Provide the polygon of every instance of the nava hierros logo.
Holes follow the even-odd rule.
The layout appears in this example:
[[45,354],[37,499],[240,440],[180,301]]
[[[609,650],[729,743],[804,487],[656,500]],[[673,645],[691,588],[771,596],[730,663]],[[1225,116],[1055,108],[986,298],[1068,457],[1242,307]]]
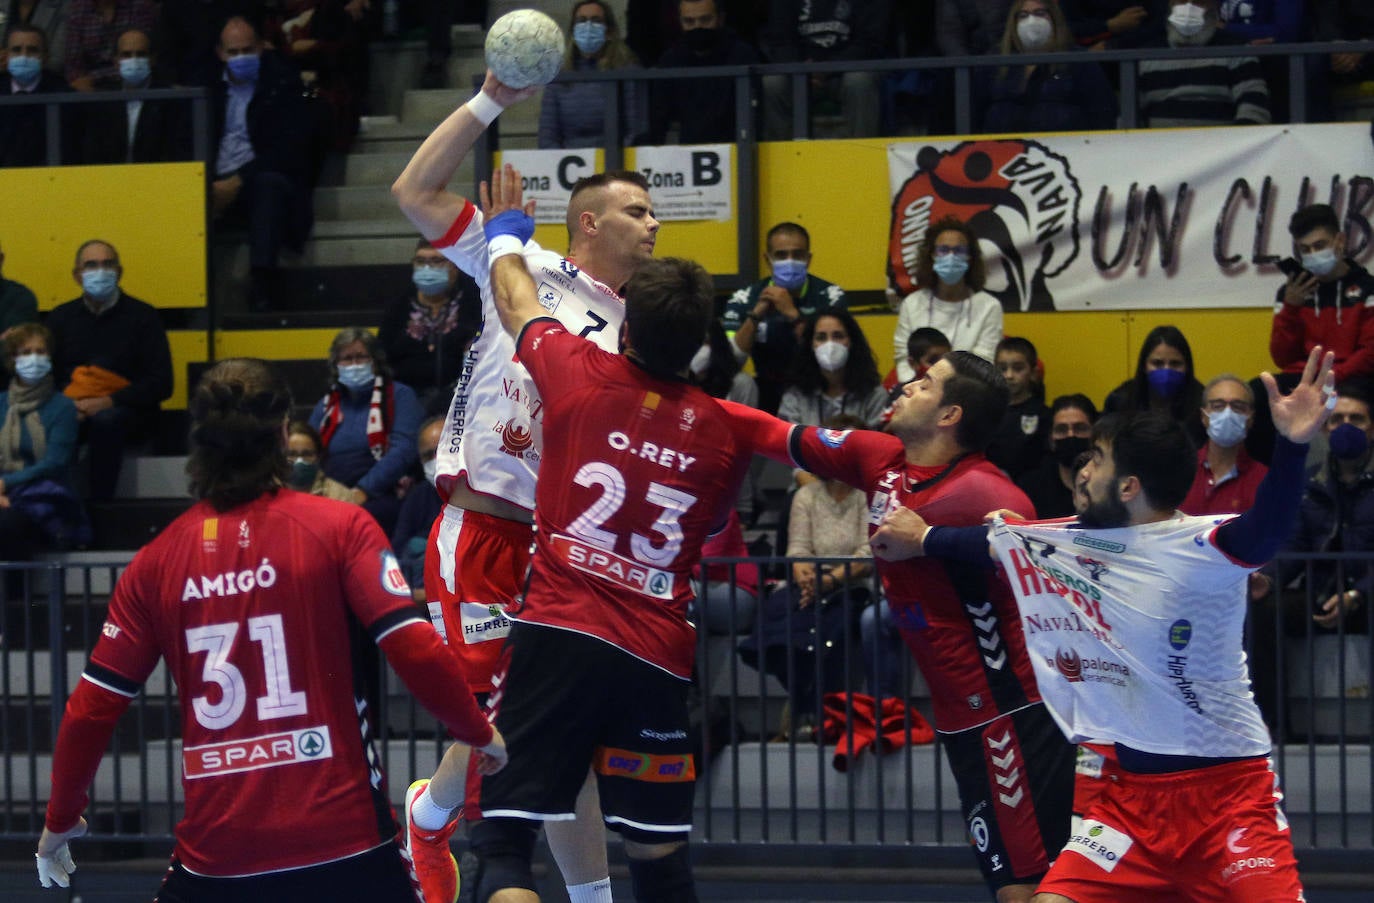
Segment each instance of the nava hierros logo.
[[1079,254],[1079,210],[1082,194],[1068,159],[1031,140],[1007,139],[964,142],[945,152],[928,145],[916,154],[916,169],[897,192],[893,202],[889,242],[889,274],[898,292],[904,296],[919,289],[916,278],[918,252],[931,224],[949,215],[966,222],[980,239],[988,269],[987,291],[1000,299],[1004,309],[1012,312],[1056,309],[1048,281],[1062,274]]

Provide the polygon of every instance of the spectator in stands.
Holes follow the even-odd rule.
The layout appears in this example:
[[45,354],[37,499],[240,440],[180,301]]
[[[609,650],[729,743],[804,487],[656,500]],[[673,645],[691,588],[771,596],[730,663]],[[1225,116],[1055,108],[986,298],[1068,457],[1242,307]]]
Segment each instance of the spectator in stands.
[[366,90],[367,59],[360,26],[345,4],[339,0],[292,0],[283,4],[282,12],[271,20],[272,27],[264,33],[270,43],[299,69],[304,83],[323,102],[326,122],[322,129],[332,150],[346,153],[357,134],[362,103]]
[[[769,20],[760,44],[766,63],[861,61],[886,58],[889,54],[890,0],[773,0]],[[809,76],[812,113],[831,107],[843,116],[852,137],[872,137],[879,133],[880,76],[876,71],[859,71]],[[771,141],[792,138],[792,79],[785,76],[765,76],[763,81],[764,101],[764,138]]]
[[[912,331],[907,340],[906,364],[914,371],[914,379],[920,379],[933,364],[952,350],[948,338],[937,329],[929,327],[921,327]],[[893,405],[903,394],[906,383],[899,379],[896,363],[883,382],[888,389],[887,405],[881,419],[884,431],[891,418]]]
[[[1150,127],[1212,126],[1234,124],[1267,124],[1271,122],[1269,91],[1256,57],[1229,57],[1217,59],[1187,60],[1144,60],[1139,65],[1139,88],[1143,121]],[[1170,12],[1166,27],[1167,46],[1178,48],[1237,45],[1245,41],[1232,37],[1219,27],[1217,0],[1170,0]]]
[[411,264],[411,280],[413,289],[400,296],[384,309],[378,333],[378,338],[396,379],[414,390],[423,408],[431,414],[447,410],[450,394],[447,390],[459,376],[465,351],[481,325],[481,303],[476,283],[446,258],[427,240],[419,239]]
[[[1044,131],[1102,130],[1115,128],[1118,110],[1116,99],[1102,68],[1093,62],[1081,62],[978,69],[977,74],[983,106],[980,119],[983,132],[1019,134]],[[1004,55],[1072,50],[1076,47],[1056,0],[1012,0],[999,50]]]
[[1077,43],[1092,50],[1123,49],[1155,45],[1163,42],[1165,31],[1165,22],[1169,14],[1167,0],[1063,0],[1062,7],[1068,25]]
[[7,24],[11,27],[22,24],[37,27],[47,36],[49,59],[59,62],[65,60],[65,48],[67,23],[66,8],[69,0],[9,0],[8,7]]
[[167,2],[161,2],[159,26],[156,31],[160,53],[174,84],[193,86],[210,86],[223,79],[223,63],[217,54],[220,30],[229,19],[240,16],[253,23],[261,23],[266,3],[261,0],[196,0],[192,2]]
[[1253,506],[1255,493],[1268,468],[1250,458],[1245,449],[1245,440],[1254,412],[1254,393],[1245,382],[1233,374],[1223,374],[1212,379],[1204,388],[1201,416],[1208,438],[1198,454],[1198,469],[1187,497],[1179,507],[1185,513],[1191,515],[1231,514],[1244,512]]
[[[708,329],[707,340],[689,364],[688,379],[714,397],[757,408],[759,404],[759,390],[754,378],[742,369],[740,360],[736,358],[733,345],[719,322],[713,320]],[[762,459],[757,458],[741,485],[736,510],[745,521],[752,521],[758,504],[757,475],[763,464]]]
[[[746,662],[778,677],[789,689],[792,736],[806,740],[814,730],[818,695],[845,689],[845,640],[855,617],[872,599],[867,585],[872,569],[867,527],[868,509],[864,494],[836,480],[816,480],[800,488],[793,497],[788,527],[786,556],[797,560],[791,564],[791,580],[765,598],[761,630],[744,641],[739,648]],[[833,430],[860,429],[864,423],[850,414],[826,419],[821,425]],[[851,557],[862,561],[824,561]]]
[[[1374,39],[1374,7],[1364,0],[1314,0],[1311,11],[1313,39],[1317,41],[1349,41]],[[1368,54],[1354,53],[1337,53],[1330,58],[1331,70],[1338,83],[1352,83],[1366,80],[1374,76],[1374,57]]]
[[789,422],[815,426],[840,415],[852,415],[866,428],[877,428],[887,404],[887,393],[883,386],[871,348],[859,324],[847,310],[836,309],[807,319],[800,339],[801,348],[810,350],[797,355],[792,383],[783,395],[778,408],[778,417]]
[[983,290],[986,279],[986,269],[977,237],[965,223],[954,217],[945,217],[931,225],[918,253],[916,279],[921,288],[906,297],[901,305],[893,342],[899,382],[907,382],[914,378],[914,370],[904,361],[907,338],[914,329],[925,327],[936,328],[949,338],[954,350],[967,350],[991,362],[1003,333],[1003,313],[1000,301]]
[[[678,123],[678,142],[684,144],[734,141],[736,137],[735,83],[729,78],[685,78],[651,83],[649,144],[662,144],[672,123]],[[657,62],[657,68],[686,68],[690,67],[753,64],[759,62],[758,52],[726,26],[716,0],[678,0],[682,33]]]
[[1086,395],[1075,393],[1055,398],[1050,408],[1049,454],[1042,457],[1036,468],[1023,472],[1015,482],[1031,501],[1038,516],[1042,518],[1066,517],[1075,514],[1074,499],[1075,482],[1081,459],[1091,451],[1092,428],[1098,417],[1097,408]]
[[[193,154],[190,118],[185,102],[132,100],[116,103],[92,105],[86,112],[80,138],[82,161],[87,164],[146,163],[189,160]],[[170,87],[169,83],[155,75],[155,63],[150,36],[139,29],[130,29],[119,36],[115,47],[119,72],[117,81],[99,83],[101,90],[132,90]]]
[[999,44],[1012,0],[938,0],[936,11],[936,44],[943,56],[971,56],[997,53]]
[[89,529],[80,502],[71,486],[70,471],[75,454],[78,428],[76,407],[69,398],[56,391],[52,374],[52,335],[46,327],[30,321],[11,328],[4,339],[6,368],[14,375],[7,391],[0,393],[0,560],[26,560],[41,546],[65,547],[89,540]]
[[401,508],[397,487],[417,461],[416,438],[423,414],[413,390],[393,378],[383,350],[375,335],[366,329],[351,327],[341,330],[332,342],[329,353],[330,391],[314,406],[308,422],[319,431],[326,455],[323,464],[326,474],[351,488],[350,501],[364,506],[390,536]]
[[280,288],[279,252],[285,246],[300,250],[313,222],[312,195],[315,133],[312,113],[304,98],[301,79],[291,64],[264,46],[255,28],[243,17],[230,18],[221,31],[218,53],[225,66],[225,77],[212,84],[215,159],[211,201],[216,218],[248,228],[252,282],[250,304],[256,310],[269,310],[279,305]]
[[1220,0],[1219,17],[1227,33],[1248,43],[1294,43],[1304,40],[1307,30],[1304,23],[1304,0]]
[[1195,444],[1200,447],[1206,440],[1206,432],[1197,413],[1203,402],[1203,387],[1196,377],[1190,345],[1180,330],[1170,325],[1163,325],[1150,330],[1142,344],[1134,377],[1121,384],[1108,395],[1103,406],[1103,414],[1145,411],[1163,413],[1184,424]]
[[[705,580],[701,582],[690,612],[694,624],[705,627],[709,634],[743,636],[750,631],[755,621],[760,584],[758,564],[742,562],[722,562],[705,565]],[[751,557],[744,540],[739,512],[731,510],[723,529],[707,539],[702,548],[702,559]],[[701,568],[693,576],[701,581]]]
[[994,362],[1010,390],[1009,402],[1000,424],[985,452],[989,460],[1004,471],[1015,483],[1023,473],[1036,469],[1047,447],[1051,424],[1051,412],[1043,402],[1043,388],[1036,379],[1038,356],[1034,344],[1022,337],[1007,337],[998,342]]
[[[437,470],[437,453],[445,422],[444,416],[434,416],[424,421],[420,426],[417,443],[420,466],[425,482],[412,484],[401,503],[395,527],[390,536],[392,548],[405,575],[417,602],[425,603],[424,570],[426,549],[432,528],[443,507],[443,502],[435,486]],[[443,618],[437,603],[431,617]]]
[[4,278],[3,269],[5,258],[2,247],[0,250],[0,341],[5,339],[13,327],[21,323],[37,321],[37,299],[31,289],[17,281]]
[[[421,76],[419,88],[433,90],[448,87],[448,62],[452,52],[452,29],[454,21],[482,26],[485,20],[486,0],[423,0],[421,13],[426,39],[426,60]],[[344,6],[360,23],[373,5],[373,0],[352,0]]]
[[82,295],[53,309],[45,321],[53,336],[53,361],[56,384],[76,404],[83,440],[90,448],[90,498],[101,502],[113,497],[126,447],[155,434],[160,403],[170,397],[174,385],[169,340],[156,308],[122,291],[119,284],[124,273],[117,250],[108,242],[92,238],[79,246],[72,276],[82,288]]
[[151,0],[69,0],[66,12],[67,22],[67,36],[64,59],[64,75],[73,89],[92,92],[103,81],[112,81],[120,76],[115,49],[117,38],[129,29],[138,29],[151,36],[157,24],[158,6]]
[[351,488],[325,475],[323,467],[324,448],[317,431],[306,422],[297,420],[289,422],[286,449],[287,462],[291,469],[289,485],[296,490],[335,500],[352,502],[354,499]]
[[[44,33],[36,26],[20,24],[10,26],[6,39],[6,62],[8,77],[0,79],[0,97],[65,93],[70,90],[64,79],[44,69],[48,58]],[[48,164],[48,150],[45,106],[39,103],[25,105],[0,107],[0,168],[44,166]],[[65,151],[72,146],[75,120],[68,109],[61,114],[63,138],[57,157],[69,161],[72,156]]]
[[752,356],[759,393],[759,408],[775,414],[783,392],[786,387],[798,348],[798,335],[804,318],[846,308],[844,289],[809,273],[812,254],[807,230],[797,223],[783,222],[772,227],[766,237],[765,261],[771,271],[770,276],[734,293],[726,304],[722,323],[734,346],[737,360]]
[[[544,89],[538,127],[538,147],[543,148],[567,148],[599,146],[604,142],[606,85],[601,83],[566,83],[556,81]],[[607,71],[640,69],[638,59],[622,38],[613,11],[599,0],[581,0],[572,7],[563,71]],[[622,145],[635,145],[646,130],[644,86],[637,81],[620,82],[620,132]]]

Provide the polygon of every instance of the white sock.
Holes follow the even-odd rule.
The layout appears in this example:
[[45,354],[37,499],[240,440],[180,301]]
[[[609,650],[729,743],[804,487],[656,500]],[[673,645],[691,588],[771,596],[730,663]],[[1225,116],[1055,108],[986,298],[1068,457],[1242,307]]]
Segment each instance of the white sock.
[[612,897],[610,879],[607,877],[593,882],[577,885],[570,885],[566,886],[570,903],[612,903]]
[[430,789],[427,785],[422,793],[414,799],[411,809],[410,817],[416,826],[427,831],[436,831],[443,828],[451,820],[452,810],[440,806],[435,803],[430,793]]

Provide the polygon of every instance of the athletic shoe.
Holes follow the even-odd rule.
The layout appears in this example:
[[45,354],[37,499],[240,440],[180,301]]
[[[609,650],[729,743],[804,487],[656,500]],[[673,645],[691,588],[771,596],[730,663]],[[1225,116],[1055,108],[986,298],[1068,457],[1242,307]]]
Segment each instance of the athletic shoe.
[[411,813],[414,801],[430,783],[428,779],[414,781],[408,788],[405,799],[406,843],[425,903],[457,903],[459,881],[458,866],[449,846],[450,839],[458,824],[457,818],[438,831],[422,829],[414,823]]

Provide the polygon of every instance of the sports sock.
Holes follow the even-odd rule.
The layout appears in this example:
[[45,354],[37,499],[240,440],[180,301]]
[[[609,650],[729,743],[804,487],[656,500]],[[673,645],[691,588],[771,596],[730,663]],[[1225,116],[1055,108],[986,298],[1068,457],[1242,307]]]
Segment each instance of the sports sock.
[[566,886],[570,903],[613,903],[609,876],[593,882],[577,885],[570,885]]
[[411,819],[417,827],[429,831],[436,831],[443,828],[451,820],[452,810],[437,805],[433,800],[430,794],[430,790],[428,786],[413,801],[411,809]]

